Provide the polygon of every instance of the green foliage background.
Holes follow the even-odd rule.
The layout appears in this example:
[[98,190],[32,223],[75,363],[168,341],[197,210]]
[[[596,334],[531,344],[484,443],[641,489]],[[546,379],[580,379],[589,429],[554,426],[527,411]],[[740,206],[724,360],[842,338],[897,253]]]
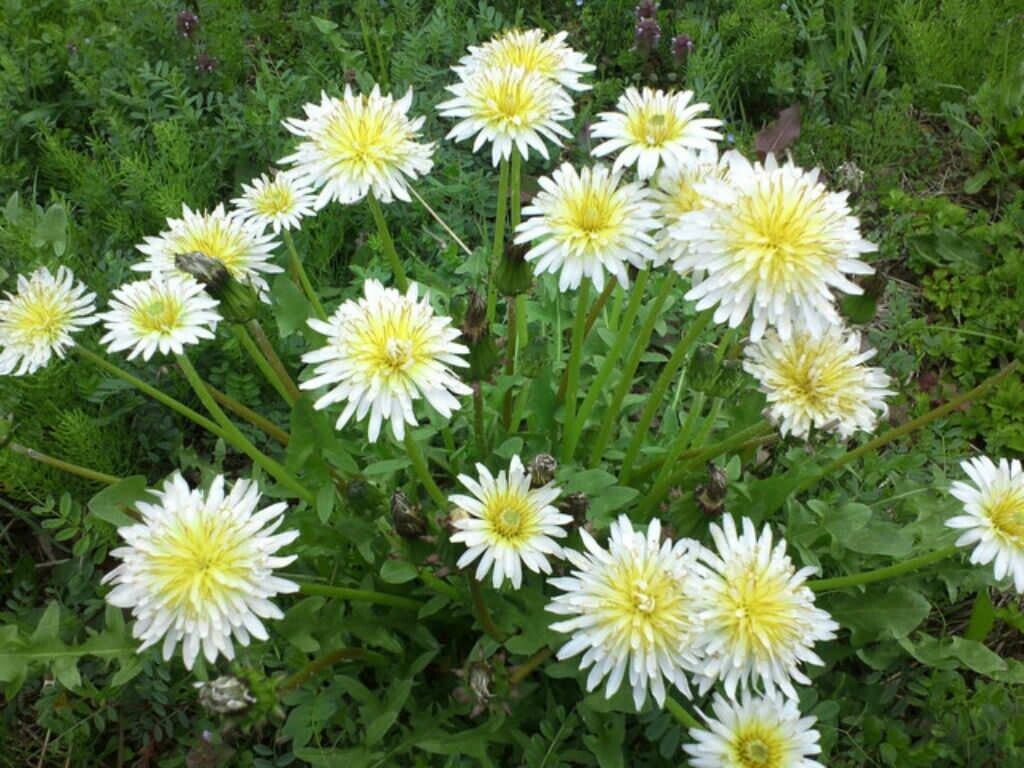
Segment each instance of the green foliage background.
[[[463,48],[513,23],[569,31],[571,44],[598,64],[594,89],[579,100],[578,146],[586,148],[585,123],[630,84],[693,88],[727,123],[728,142],[750,151],[757,133],[784,108],[798,102],[804,116],[793,156],[851,194],[867,236],[881,247],[867,296],[845,301],[844,313],[866,330],[903,394],[891,414],[897,424],[978,383],[1008,360],[1021,357],[1024,262],[1024,8],[1015,0],[712,0],[660,5],[661,45],[649,56],[633,48],[633,0],[493,2],[390,0],[200,3],[200,27],[189,39],[178,34],[174,19],[185,6],[161,1],[4,0],[0,50],[0,283],[39,264],[67,264],[103,297],[127,278],[135,245],[187,205],[210,208],[286,153],[290,141],[280,122],[323,91],[376,82],[397,92],[412,86],[430,138],[448,130],[432,111]],[[682,731],[663,713],[623,716],[620,703],[580,693],[571,665],[556,665],[480,717],[452,696],[458,670],[477,652],[464,615],[450,618],[449,635],[403,626],[401,615],[383,620],[367,606],[339,607],[316,597],[295,601],[277,632],[284,639],[242,664],[257,690],[265,675],[296,668],[340,634],[403,656],[385,675],[337,673],[289,692],[271,717],[228,730],[197,707],[190,677],[177,666],[136,654],[120,612],[105,609],[98,588],[119,519],[117,499],[95,497],[98,487],[0,451],[0,678],[3,682],[0,764],[213,766],[372,765],[660,766],[680,764]],[[801,706],[820,719],[828,766],[992,766],[1024,762],[1020,656],[1023,621],[1015,596],[996,593],[986,643],[945,636],[970,624],[970,600],[991,578],[978,570],[949,566],[935,579],[912,578],[859,595],[829,595],[822,601],[853,634],[827,649],[829,666]],[[1024,454],[1024,385],[1012,376],[982,403],[816,489],[811,499],[785,501],[779,519],[798,557],[832,572],[883,565],[939,538],[952,502],[942,494],[961,457],[976,449],[999,455]],[[172,469],[234,468],[240,461],[119,383],[68,360],[29,380],[0,379],[0,413],[14,414],[18,441],[109,473],[158,480]],[[369,270],[377,244],[365,211],[334,209],[303,230],[299,244],[325,301],[334,302]],[[435,170],[419,190],[470,243],[482,241],[495,190],[485,161],[442,141]],[[438,243],[415,206],[389,208],[402,251],[423,254],[410,271],[428,282],[472,286],[484,265]],[[379,525],[347,509],[331,540],[312,519],[295,521],[319,536],[308,554],[387,566]],[[752,460],[762,466],[741,474],[740,457],[730,460],[728,508],[742,513],[779,490],[757,475],[798,475],[808,450],[790,445]],[[230,341],[200,358],[211,383],[273,418],[281,408]],[[523,632],[512,651],[528,655],[548,642],[538,585],[506,603]],[[187,399],[186,386],[156,365],[147,372],[168,392]],[[669,39],[685,32],[696,44],[685,64],[672,59]],[[277,324],[286,353],[294,360],[303,345],[284,316]],[[370,485],[350,490],[352,509],[369,506]],[[384,567],[380,578],[399,585],[412,578],[399,567]],[[328,441],[299,416],[292,434]],[[594,475],[578,489],[599,495],[609,484]],[[422,610],[444,626],[442,599]],[[217,59],[212,72],[196,69],[201,53]],[[378,460],[378,477],[396,468]]]

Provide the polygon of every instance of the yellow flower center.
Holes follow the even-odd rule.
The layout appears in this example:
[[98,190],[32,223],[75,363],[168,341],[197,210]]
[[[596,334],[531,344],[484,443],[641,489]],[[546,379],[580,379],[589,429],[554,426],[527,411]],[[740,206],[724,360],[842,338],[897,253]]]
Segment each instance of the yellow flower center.
[[174,607],[184,611],[187,618],[197,618],[207,614],[206,606],[213,602],[224,603],[224,597],[237,589],[236,585],[247,573],[250,556],[245,547],[245,538],[240,536],[233,523],[226,522],[206,513],[198,520],[188,525],[179,522],[167,528],[153,543],[153,553],[149,557],[147,568],[149,574],[158,583],[158,594]]
[[166,333],[173,331],[179,326],[182,310],[181,303],[173,299],[158,296],[136,310],[134,317],[136,325],[142,330],[147,332]]
[[37,288],[30,288],[14,301],[10,310],[13,333],[27,341],[40,342],[51,344],[56,341],[64,330],[70,317],[69,306],[47,291]]
[[627,114],[627,130],[634,142],[647,145],[649,147],[660,147],[670,141],[677,139],[681,133],[685,123],[679,121],[674,113],[658,111],[649,106],[645,106]]
[[746,653],[755,655],[759,659],[770,657],[777,648],[790,646],[798,640],[799,627],[795,626],[787,582],[784,574],[768,574],[758,571],[754,563],[748,563],[744,569],[737,569],[723,598],[722,624],[733,645],[743,648]]
[[175,254],[199,252],[208,257],[221,262],[231,275],[237,277],[241,269],[245,266],[247,251],[247,243],[222,222],[215,219],[206,219],[196,226],[192,227],[174,239],[173,250]]
[[275,182],[266,186],[254,200],[254,207],[261,214],[265,216],[274,216],[289,212],[294,206],[294,199],[291,191],[286,185]]
[[646,580],[640,579],[634,584],[633,594],[634,610],[644,614],[650,614],[654,612],[657,606],[656,598],[650,593]]
[[848,414],[857,407],[857,399],[850,394],[858,391],[854,377],[862,374],[855,365],[851,365],[844,349],[824,346],[829,342],[801,334],[794,337],[784,349],[784,354],[777,362],[777,366],[767,383],[784,393],[784,401],[806,412],[815,413],[828,412],[838,418]]
[[984,513],[990,520],[993,526],[1002,536],[1020,546],[1024,546],[1024,493],[1016,489],[1002,489],[984,509]]
[[827,233],[832,221],[824,206],[825,192],[806,185],[786,186],[781,179],[775,178],[757,186],[754,191],[737,199],[727,235],[729,250],[741,254],[752,271],[756,270],[765,282],[782,287],[789,284],[795,276],[815,271],[818,266],[830,259],[833,248]]
[[785,751],[784,746],[776,731],[761,724],[753,724],[745,727],[736,735],[733,743],[734,757],[734,763],[744,768],[780,768]]
[[389,338],[386,343],[384,352],[385,364],[396,372],[402,370],[412,362],[413,358],[413,344],[411,340],[407,339]]
[[494,534],[499,538],[515,546],[537,534],[536,516],[535,511],[527,496],[509,491],[497,494],[486,501],[484,519],[489,523]]
[[680,618],[686,600],[678,581],[669,573],[648,559],[637,556],[622,559],[610,570],[606,583],[606,600],[599,610],[598,621],[600,627],[608,632],[610,643],[627,647],[642,647],[646,650],[677,648],[681,645],[683,633],[687,631],[685,624]]
[[522,34],[512,33],[501,40],[497,41],[492,49],[489,65],[498,66],[513,66],[538,73],[546,77],[552,77],[555,73],[559,63],[559,59],[550,48],[538,43],[535,37]]
[[410,138],[406,119],[388,104],[372,104],[368,96],[360,95],[355,106],[347,101],[333,113],[319,142],[322,150],[336,165],[345,164],[364,172],[380,172],[399,161],[403,153],[402,148],[405,141]]
[[525,82],[520,73],[515,70],[502,70],[500,74],[487,80],[481,96],[481,117],[485,122],[503,129],[511,127],[520,128],[531,125],[538,120],[539,111],[535,93],[526,85],[534,81]]
[[552,218],[552,227],[570,247],[590,252],[595,252],[605,249],[620,236],[625,222],[625,215],[623,205],[615,195],[610,185],[604,188],[591,184],[584,184],[581,191],[567,196],[561,210],[555,212]]
[[365,322],[354,323],[344,331],[351,356],[366,377],[381,376],[388,386],[404,386],[398,383],[414,376],[418,367],[431,360],[429,326],[416,325],[412,317],[411,306],[403,304],[380,312],[368,313]]

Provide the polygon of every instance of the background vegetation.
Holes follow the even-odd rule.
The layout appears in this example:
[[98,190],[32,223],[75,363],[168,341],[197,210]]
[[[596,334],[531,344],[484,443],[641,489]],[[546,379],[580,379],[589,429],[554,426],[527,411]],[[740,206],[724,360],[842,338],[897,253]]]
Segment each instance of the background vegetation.
[[[103,297],[126,278],[143,236],[157,233],[182,204],[210,208],[285,153],[291,143],[280,122],[326,90],[378,82],[398,93],[411,85],[431,138],[448,130],[432,111],[463,48],[511,24],[570,30],[570,43],[598,65],[593,89],[580,99],[575,152],[587,146],[586,123],[631,84],[693,88],[727,122],[727,142],[749,150],[780,133],[762,132],[785,108],[800,105],[799,136],[789,147],[800,164],[820,167],[831,185],[849,189],[868,238],[881,245],[867,296],[843,304],[849,321],[863,324],[901,391],[890,418],[897,424],[978,383],[1024,349],[1024,7],[1016,0],[715,0],[663,3],[656,16],[662,33],[651,51],[636,45],[633,0],[487,2],[408,0],[208,2],[186,6],[161,1],[5,0],[0,45],[0,286],[37,264],[67,264]],[[97,586],[116,536],[117,503],[90,484],[0,451],[0,745],[0,764],[89,766],[493,765],[679,765],[681,730],[664,714],[624,717],[614,703],[575,694],[571,670],[556,668],[480,713],[453,690],[466,684],[474,639],[372,624],[314,597],[294,602],[280,628],[284,641],[261,656],[253,685],[346,632],[385,650],[404,644],[408,661],[382,675],[336,672],[320,683],[294,687],[266,719],[225,724],[199,707],[184,669],[135,656],[119,611],[106,610]],[[893,620],[863,616],[865,601],[836,597],[826,605],[854,635],[835,648],[803,709],[818,716],[830,766],[992,766],[1024,762],[1024,716],[1020,696],[1023,617],[1015,596],[992,592],[995,609],[985,627],[971,626],[970,602],[989,574],[951,567],[936,580],[907,579],[872,596]],[[982,402],[782,508],[787,538],[805,561],[868,567],[906,555],[916,543],[938,537],[951,503],[939,491],[971,450],[1011,456],[1024,453],[1024,385],[1012,376]],[[202,441],[171,414],[94,371],[67,361],[29,379],[0,378],[0,413],[13,415],[20,442],[112,474],[144,474],[154,483],[172,469],[240,468],[241,459]],[[327,303],[351,294],[378,246],[363,210],[334,208],[304,228],[298,242]],[[419,190],[467,242],[480,243],[494,193],[485,160],[441,142],[434,171]],[[467,259],[432,229],[417,206],[389,208],[400,251],[419,255],[410,273],[428,284],[475,285],[485,258]],[[791,442],[775,449],[730,461],[727,507],[741,512],[774,491],[756,478],[770,467],[797,473],[808,448]],[[280,406],[237,349],[223,343],[200,361],[212,384],[272,416]],[[373,563],[387,555],[374,535],[379,523],[342,511],[335,536],[319,546]],[[287,311],[276,319],[281,343],[294,361],[303,344]],[[188,400],[185,382],[151,369],[161,386]],[[525,628],[520,653],[546,642],[542,626]],[[950,626],[969,627],[977,641],[938,641]],[[687,56],[673,55],[673,37],[686,34],[694,43]],[[693,477],[665,511],[692,503]],[[542,600],[538,590],[523,597],[521,622]],[[196,12],[199,27],[183,35],[178,14]],[[374,498],[372,454],[363,493]],[[675,337],[670,315],[660,332],[666,345]],[[405,575],[385,566],[384,579],[401,584]],[[554,703],[580,698],[572,710]]]

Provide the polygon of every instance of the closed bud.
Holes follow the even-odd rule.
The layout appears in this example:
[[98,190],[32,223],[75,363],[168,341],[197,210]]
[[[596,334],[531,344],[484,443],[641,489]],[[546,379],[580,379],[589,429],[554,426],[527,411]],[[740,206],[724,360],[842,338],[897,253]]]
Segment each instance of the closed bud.
[[564,514],[570,515],[573,519],[574,523],[577,527],[581,527],[587,522],[587,513],[589,506],[589,501],[585,493],[579,492],[565,495],[557,504],[558,509]]
[[728,480],[724,469],[710,462],[707,466],[708,478],[707,482],[698,486],[695,490],[696,501],[701,510],[706,514],[717,515],[723,511],[728,485]]
[[529,246],[510,243],[505,250],[495,272],[495,285],[501,294],[507,296],[516,296],[527,292],[531,287],[533,280],[533,271],[531,265],[524,259]]
[[487,308],[485,296],[474,289],[471,289],[465,301],[465,307],[461,331],[470,345],[471,345],[489,333],[489,324],[487,320]]
[[243,324],[256,317],[260,302],[258,296],[253,288],[236,280],[221,262],[196,251],[175,255],[175,264],[176,268],[190,275],[205,286],[208,293],[220,302],[219,311],[228,322]]
[[221,676],[212,681],[195,683],[195,687],[199,689],[198,699],[201,706],[209,712],[216,714],[232,714],[245,710],[258,700],[251,694],[247,685],[236,677],[226,676]]
[[532,489],[545,485],[553,480],[558,465],[556,459],[550,454],[543,453],[535,456],[529,465],[529,470],[531,485]]
[[395,491],[391,499],[391,513],[394,527],[399,536],[408,539],[417,539],[425,535],[427,531],[426,521],[419,507],[411,504],[407,496],[400,491]]

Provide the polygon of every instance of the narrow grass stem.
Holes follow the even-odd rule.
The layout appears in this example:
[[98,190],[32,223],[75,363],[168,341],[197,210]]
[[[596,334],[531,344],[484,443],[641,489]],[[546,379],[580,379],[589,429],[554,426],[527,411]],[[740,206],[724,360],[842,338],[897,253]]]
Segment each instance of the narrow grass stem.
[[288,470],[278,462],[260,451],[241,432],[227,416],[217,403],[189,359],[185,354],[179,354],[177,358],[180,368],[202,403],[220,424],[225,438],[229,442],[297,496],[311,505],[315,505],[316,497]]
[[570,449],[571,431],[576,418],[576,410],[579,380],[587,305],[590,284],[589,280],[585,279],[581,282],[578,292],[576,316],[572,334],[564,407],[564,440],[562,448],[562,463],[568,462],[571,458]]
[[640,310],[649,274],[646,270],[640,273],[632,290],[625,314],[620,323],[617,334],[596,376],[592,381],[582,404],[573,423],[568,426],[569,432],[566,442],[566,451],[563,460],[568,461],[573,455],[586,423],[600,396],[605,393],[605,385],[619,363],[619,359],[631,337],[634,322]]
[[306,581],[302,581],[299,585],[301,593],[306,595],[331,597],[351,602],[362,602],[414,611],[418,611],[422,606],[419,601],[402,596],[362,589],[343,587]]
[[911,573],[951,557],[957,552],[958,548],[952,545],[888,567],[832,578],[811,580],[807,582],[807,586],[813,591],[818,592],[840,589],[883,581]]
[[473,384],[473,425],[478,457],[479,461],[483,461],[488,454],[487,437],[485,430],[484,415],[484,402],[482,386],[478,383]]
[[448,505],[447,499],[434,480],[430,473],[426,459],[420,447],[410,431],[405,431],[404,443],[408,455],[412,463],[414,472],[431,497],[442,509],[446,509]]
[[275,373],[286,390],[290,399],[289,403],[292,403],[300,397],[301,393],[288,372],[286,368],[260,324],[257,320],[253,319],[246,323],[246,329],[254,340],[260,351]]
[[385,217],[379,202],[371,190],[366,198],[376,225],[385,255],[389,262],[397,288],[403,293],[407,290],[409,283],[406,273],[398,254]]
[[357,660],[376,665],[382,665],[388,662],[387,658],[381,654],[358,648],[337,648],[312,660],[303,668],[280,683],[277,688],[277,693],[280,695],[296,688],[320,672],[343,660]]
[[112,485],[120,482],[122,478],[111,475],[70,462],[62,460],[15,442],[10,442],[5,446],[10,451],[45,465],[53,467],[67,473],[92,481]]
[[491,259],[489,270],[486,311],[488,323],[493,324],[496,314],[497,297],[496,274],[503,252],[505,227],[508,203],[509,169],[509,163],[508,159],[503,159],[500,164],[499,177]]
[[282,230],[283,238],[289,253],[289,266],[298,279],[301,288],[310,302],[317,317],[323,321],[327,321],[327,315],[320,301],[317,293],[309,278],[302,261],[299,256],[293,238],[287,229]]
[[686,333],[676,346],[669,360],[665,365],[647,398],[647,402],[636,425],[633,437],[627,449],[621,468],[619,482],[622,486],[628,483],[633,471],[633,465],[646,438],[649,427],[663,400],[665,393],[679,371],[687,356],[712,318],[712,310],[706,310],[692,320]]
[[206,385],[211,394],[218,403],[250,424],[258,428],[283,446],[287,446],[290,440],[290,435],[265,417],[206,382]]
[[471,574],[467,573],[467,578],[476,617],[485,633],[497,642],[502,643],[506,639],[506,635],[495,625],[483,596],[480,584]]
[[595,467],[599,464],[605,449],[612,438],[619,419],[622,402],[633,382],[633,378],[642,356],[645,351],[662,308],[676,282],[677,277],[674,271],[664,277],[655,297],[647,309],[640,331],[635,338],[635,343],[624,367],[597,436],[593,444],[588,464],[589,467]]
[[467,256],[473,256],[473,252],[459,237],[444,220],[411,185],[406,188],[428,212],[441,227],[459,246]]

